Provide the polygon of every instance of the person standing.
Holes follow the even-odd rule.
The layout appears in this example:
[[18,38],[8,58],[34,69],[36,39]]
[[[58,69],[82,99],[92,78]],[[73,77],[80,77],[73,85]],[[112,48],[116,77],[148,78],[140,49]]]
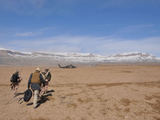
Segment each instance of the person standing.
[[45,94],[48,90],[49,83],[51,79],[51,74],[48,68],[44,70],[46,71],[44,72],[43,73],[46,83],[45,81],[45,92],[44,90]]
[[33,97],[33,103],[35,109],[38,105],[38,102],[39,94],[41,90],[41,85],[43,84],[44,85],[45,84],[45,80],[43,78],[42,74],[40,72],[40,68],[36,68],[35,72],[33,74],[32,72],[29,78],[28,85],[28,90],[31,86],[31,88],[34,93],[33,95],[34,99]]
[[10,79],[11,85],[10,83],[11,89],[12,90],[14,91],[14,95],[18,94],[17,93],[17,92],[19,85],[20,81],[21,83],[22,77],[21,79],[19,71],[15,71],[17,72],[13,73]]

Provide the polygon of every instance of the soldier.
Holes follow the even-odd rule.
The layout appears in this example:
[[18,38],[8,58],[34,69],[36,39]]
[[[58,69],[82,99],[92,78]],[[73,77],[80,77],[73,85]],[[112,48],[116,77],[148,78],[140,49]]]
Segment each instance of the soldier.
[[51,79],[51,74],[48,68],[46,69],[45,70],[43,73],[44,78],[46,82],[45,83],[44,90],[45,94],[47,92],[49,83]]
[[12,74],[10,81],[11,82],[10,87],[11,85],[11,90],[14,90],[14,95],[18,94],[17,93],[17,92],[19,85],[20,81],[21,83],[22,78],[20,76],[19,71],[16,71],[16,72]]
[[41,90],[41,84],[45,85],[43,84],[45,84],[45,80],[43,78],[41,73],[40,72],[40,68],[36,68],[35,72],[33,73],[31,73],[28,83],[28,89],[29,89],[31,85],[31,89],[32,89],[34,93],[33,97],[34,95],[33,102],[34,107],[35,109],[38,105],[38,102],[39,94]]

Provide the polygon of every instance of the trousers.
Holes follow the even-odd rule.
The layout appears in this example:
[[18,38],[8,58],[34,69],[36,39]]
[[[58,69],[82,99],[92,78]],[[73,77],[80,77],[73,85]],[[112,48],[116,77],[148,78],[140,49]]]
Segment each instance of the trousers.
[[34,90],[34,95],[33,102],[34,108],[36,108],[38,104],[39,91],[40,90]]

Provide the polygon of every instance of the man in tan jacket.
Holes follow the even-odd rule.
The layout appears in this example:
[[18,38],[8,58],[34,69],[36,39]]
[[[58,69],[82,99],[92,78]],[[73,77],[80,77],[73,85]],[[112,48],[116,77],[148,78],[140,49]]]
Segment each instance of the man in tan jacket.
[[36,68],[35,72],[33,73],[31,73],[28,83],[28,90],[31,86],[32,91],[33,89],[34,94],[33,103],[35,109],[38,105],[37,101],[38,103],[38,100],[39,94],[41,90],[41,84],[45,85],[45,80],[43,78],[41,73],[40,72],[40,68]]

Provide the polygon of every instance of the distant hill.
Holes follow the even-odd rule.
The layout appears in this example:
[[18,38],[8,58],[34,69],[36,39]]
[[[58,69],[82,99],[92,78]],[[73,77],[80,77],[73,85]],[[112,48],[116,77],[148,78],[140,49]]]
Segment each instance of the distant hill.
[[95,54],[87,53],[64,53],[46,52],[23,52],[10,50],[4,49],[0,49],[0,65],[56,65],[59,63],[67,64],[71,63],[80,64],[88,64],[107,63],[160,63],[160,59],[147,53],[141,53],[137,52],[129,53],[117,54],[109,56],[103,56]]

